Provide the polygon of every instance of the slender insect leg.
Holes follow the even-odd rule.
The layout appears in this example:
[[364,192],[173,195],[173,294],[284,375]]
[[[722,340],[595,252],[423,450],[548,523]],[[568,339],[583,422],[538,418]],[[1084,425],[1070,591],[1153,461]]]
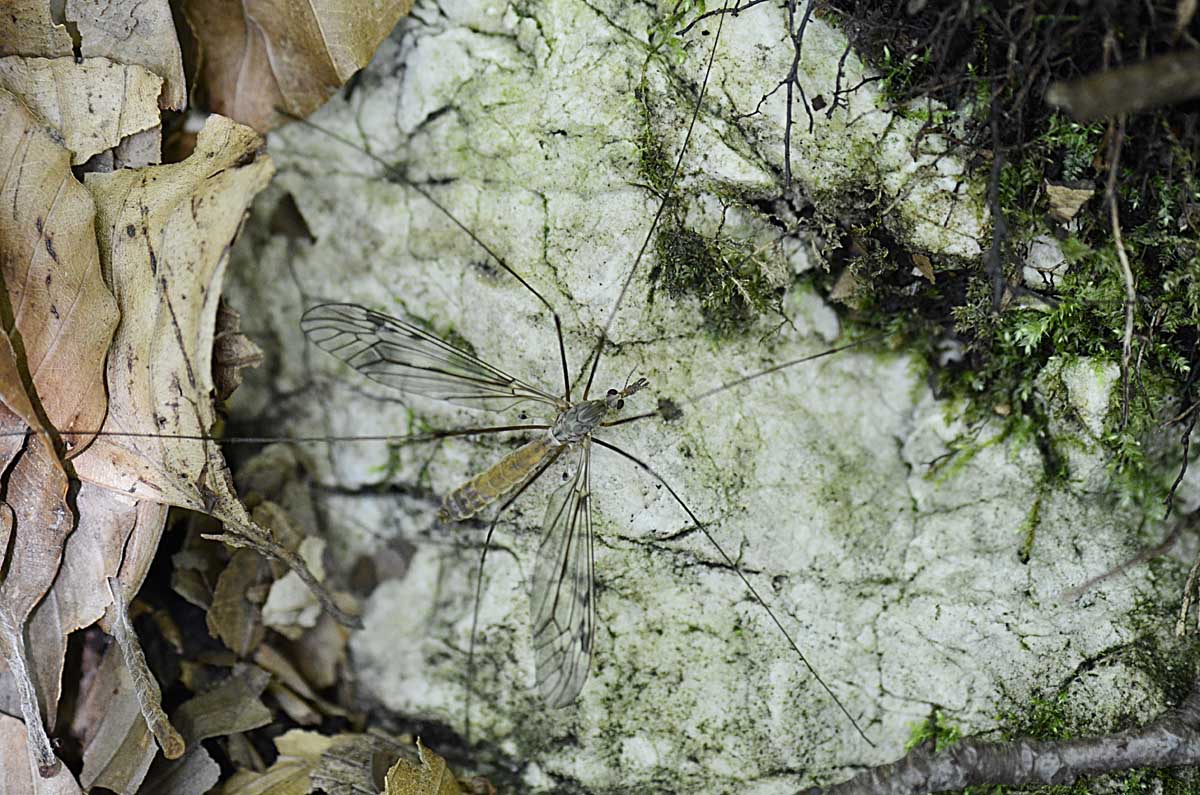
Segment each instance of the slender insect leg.
[[725,0],[722,12],[719,16],[711,50],[695,106],[678,156],[665,193],[633,263],[623,282],[606,321],[588,358],[583,362],[588,374],[582,397],[586,400],[590,391],[601,355],[619,309],[669,202],[680,171],[684,157],[700,112],[705,92],[711,72],[726,13],[729,8],[730,0]]
[[592,440],[597,444],[618,454],[637,465],[662,485],[714,547],[725,562],[737,575],[753,598],[765,611],[809,672],[826,692],[853,726],[861,738],[874,748],[874,743],[869,739],[857,721],[825,682],[805,656],[791,635],[767,603],[759,594],[741,569],[667,481],[644,461],[622,449],[593,436]]
[[393,164],[343,135],[280,108],[276,108],[277,113],[317,131],[365,155],[383,168],[389,178],[414,190],[429,202],[475,243],[505,271],[527,290],[551,313],[555,327],[564,382],[564,398],[570,400],[571,386],[561,318],[547,299],[524,278],[515,271],[502,257],[460,220],[425,187],[411,180]]
[[476,575],[475,593],[468,650],[467,670],[468,682],[465,699],[464,738],[468,748],[471,744],[471,725],[470,721],[472,696],[475,677],[475,643],[481,598],[484,568],[491,541],[498,522],[506,510],[559,458],[555,455],[542,464],[522,486],[502,503],[489,525],[485,538]]

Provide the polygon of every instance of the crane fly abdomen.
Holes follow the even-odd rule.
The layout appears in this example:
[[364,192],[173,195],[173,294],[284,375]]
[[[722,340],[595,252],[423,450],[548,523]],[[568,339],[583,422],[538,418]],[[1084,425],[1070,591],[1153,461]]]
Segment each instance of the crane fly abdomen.
[[492,503],[504,497],[526,482],[548,458],[558,456],[565,447],[548,434],[516,449],[491,467],[445,496],[438,517],[444,521],[461,521],[472,517]]

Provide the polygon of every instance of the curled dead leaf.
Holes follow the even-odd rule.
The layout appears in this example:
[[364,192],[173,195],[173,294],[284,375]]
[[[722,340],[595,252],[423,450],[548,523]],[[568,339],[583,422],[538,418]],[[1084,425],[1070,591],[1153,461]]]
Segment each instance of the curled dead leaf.
[[264,132],[277,125],[276,108],[304,117],[319,107],[356,72],[368,63],[379,44],[412,7],[412,0],[323,0],[315,3],[298,0],[184,0],[183,11],[195,40],[200,68],[197,87],[207,97],[210,110],[235,119]]
[[218,306],[217,322],[213,355],[213,378],[215,383],[217,400],[222,401],[228,398],[242,382],[242,369],[259,366],[263,359],[263,352],[252,340],[240,332],[240,314],[222,301]]
[[180,48],[170,8],[166,0],[107,0],[103,4],[86,0],[66,0],[64,17],[74,24],[80,39],[80,53],[85,58],[102,57],[118,63],[142,66],[164,79],[160,107],[181,110],[186,106],[186,84]]
[[402,757],[387,773],[385,795],[463,795],[463,792],[444,759],[421,744],[419,738],[416,742],[420,762],[416,764]]
[[[12,94],[0,90],[0,157],[8,160],[1,168],[0,201],[14,210],[0,215],[0,270],[22,347],[12,362],[23,360],[47,419],[60,430],[95,430],[103,419],[107,402],[103,385],[104,360],[117,320],[116,303],[101,278],[99,255],[94,233],[94,206],[90,193],[72,176],[69,153],[31,111]],[[41,428],[33,415],[5,400],[33,428]],[[8,383],[16,364],[0,361],[0,376]],[[15,386],[2,386],[6,395],[13,399]],[[75,445],[82,446],[91,438],[75,437]],[[10,354],[0,350],[1,361]]]
[[0,59],[0,86],[17,95],[62,136],[75,164],[83,163],[96,154],[115,147],[125,138],[159,125],[158,98],[163,79],[146,69],[112,62],[102,57],[76,61],[73,57],[37,58],[8,57]]

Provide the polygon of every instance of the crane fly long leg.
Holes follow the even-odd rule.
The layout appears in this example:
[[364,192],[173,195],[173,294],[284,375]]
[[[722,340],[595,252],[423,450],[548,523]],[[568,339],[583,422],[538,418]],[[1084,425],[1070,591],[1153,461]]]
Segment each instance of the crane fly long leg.
[[545,517],[531,584],[531,606],[537,690],[547,705],[556,708],[570,705],[580,692],[589,671],[594,640],[593,543],[590,488],[590,442],[586,439],[579,445],[573,473],[551,496]]
[[555,328],[564,384],[564,399],[569,400],[572,389],[562,327],[561,318],[547,299],[524,278],[520,275],[482,239],[461,221],[425,187],[409,179],[395,166],[373,152],[344,136],[302,117],[280,108],[276,108],[277,113],[314,130],[364,155],[382,167],[389,179],[411,188],[428,201],[466,235],[506,272],[539,301],[551,314]]
[[594,346],[584,364],[588,374],[583,393],[583,399],[587,399],[594,379],[600,358],[619,309],[670,200],[689,144],[696,124],[712,69],[726,14],[730,0],[726,0],[719,16],[717,26],[703,78],[686,134],[665,192],[632,266],[623,280],[616,299]]
[[475,669],[475,644],[481,600],[484,569],[494,532],[500,519],[505,512],[532,484],[538,480],[551,465],[557,460],[557,456],[545,461],[523,485],[502,503],[489,525],[484,542],[477,571],[471,629],[468,648],[468,658],[467,662],[468,680],[465,702],[464,738],[469,748],[471,741],[471,729],[470,718]]
[[704,535],[727,565],[734,571],[753,598],[764,610],[808,671],[826,692],[849,721],[861,738],[874,748],[874,743],[868,738],[856,720],[811,664],[775,613],[754,587],[741,569],[668,482],[648,464],[637,457],[618,447],[593,436],[592,441],[604,448],[612,451],[632,462],[661,484],[694,524]]

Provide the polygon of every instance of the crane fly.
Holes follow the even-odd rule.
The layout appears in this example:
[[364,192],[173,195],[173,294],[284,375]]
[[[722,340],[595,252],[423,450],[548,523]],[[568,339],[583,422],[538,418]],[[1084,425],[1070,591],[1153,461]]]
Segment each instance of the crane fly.
[[569,393],[559,398],[516,378],[404,320],[349,303],[331,303],[311,307],[300,322],[309,339],[368,378],[407,393],[481,409],[501,411],[526,402],[540,403],[557,413],[551,425],[523,427],[543,432],[444,497],[438,516],[443,521],[462,521],[532,485],[546,470],[563,456],[572,459],[565,482],[550,496],[530,589],[538,692],[550,707],[563,707],[573,702],[582,688],[590,666],[595,631],[592,503],[589,482],[591,450],[594,432],[624,408],[625,400],[649,385],[643,378],[620,389],[609,389],[604,398],[572,402]]
[[[508,432],[534,433],[535,437],[444,496],[438,516],[444,521],[464,521],[493,505],[500,504],[488,525],[479,560],[467,668],[471,679],[484,568],[496,526],[503,513],[556,462],[567,462],[565,480],[549,496],[529,587],[536,688],[545,705],[562,708],[574,702],[585,684],[592,660],[596,630],[591,477],[591,454],[594,446],[610,451],[639,467],[662,487],[709,543],[786,640],[788,646],[863,739],[873,745],[851,713],[813,667],[786,628],[737,563],[675,489],[649,463],[596,435],[603,429],[653,417],[668,418],[677,404],[665,400],[652,410],[619,417],[627,401],[649,385],[642,377],[597,399],[588,399],[614,321],[671,198],[700,112],[726,14],[737,9],[727,0],[720,13],[714,12],[716,30],[695,105],[665,193],[576,381],[584,383],[579,399],[574,398],[561,319],[551,302],[423,185],[409,179],[392,164],[352,140],[302,118],[293,119],[360,152],[383,168],[389,179],[410,188],[430,203],[536,300],[553,319],[562,377],[561,396],[515,377],[412,322],[353,303],[323,303],[307,309],[300,324],[308,339],[368,378],[405,394],[438,400],[481,411],[498,412],[531,403],[546,411],[546,422],[444,430],[410,437],[415,441]],[[762,376],[878,339],[873,337],[779,364],[719,385],[681,402],[689,406]],[[471,687],[467,688],[466,731],[469,740]]]

